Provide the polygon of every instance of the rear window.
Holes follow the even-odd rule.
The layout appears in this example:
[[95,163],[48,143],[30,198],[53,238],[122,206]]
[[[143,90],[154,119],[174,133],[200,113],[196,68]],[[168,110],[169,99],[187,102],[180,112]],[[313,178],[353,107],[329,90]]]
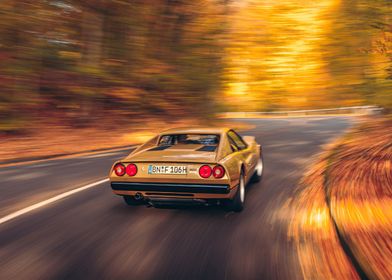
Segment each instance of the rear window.
[[168,135],[162,135],[159,141],[159,146],[176,145],[192,144],[207,145],[211,145],[215,146],[219,144],[219,139],[220,139],[219,135],[211,134],[172,134]]

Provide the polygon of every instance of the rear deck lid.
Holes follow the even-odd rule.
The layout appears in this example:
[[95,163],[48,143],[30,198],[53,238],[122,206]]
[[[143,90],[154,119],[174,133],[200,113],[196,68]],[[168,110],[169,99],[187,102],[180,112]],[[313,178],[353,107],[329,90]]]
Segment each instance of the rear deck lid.
[[184,145],[176,144],[178,145],[162,145],[140,151],[134,154],[129,155],[126,160],[137,162],[189,162],[212,163],[215,161],[216,155],[217,145],[184,144]]

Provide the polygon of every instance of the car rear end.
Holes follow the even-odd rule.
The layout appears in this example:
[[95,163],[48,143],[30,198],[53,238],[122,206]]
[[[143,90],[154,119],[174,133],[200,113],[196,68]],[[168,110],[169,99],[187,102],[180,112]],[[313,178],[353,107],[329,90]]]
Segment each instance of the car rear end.
[[217,200],[231,197],[231,192],[230,181],[227,173],[222,165],[211,163],[168,162],[118,162],[113,167],[110,176],[112,189],[115,194],[125,196],[132,196],[138,199],[142,199],[148,202],[152,202],[160,200],[192,200],[188,202],[207,202],[210,200]]
[[[160,202],[164,202],[207,203],[213,201],[230,198],[232,194],[229,175],[224,166],[217,163],[216,159],[219,135],[191,135],[177,134],[175,135],[164,135],[158,140],[157,145],[130,156],[125,160],[115,163],[110,173],[111,186],[115,194],[125,196],[129,196],[141,201],[145,201],[154,204]],[[176,141],[174,141],[169,137],[175,137]],[[215,141],[212,137],[216,137]]]

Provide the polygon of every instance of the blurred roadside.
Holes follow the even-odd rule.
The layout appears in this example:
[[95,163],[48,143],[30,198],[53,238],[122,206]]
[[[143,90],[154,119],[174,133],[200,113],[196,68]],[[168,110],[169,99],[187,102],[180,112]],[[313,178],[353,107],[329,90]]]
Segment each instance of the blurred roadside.
[[32,130],[41,130],[46,127],[58,127],[52,131],[62,131],[64,127],[74,128],[74,133],[79,133],[78,128],[101,126],[102,122],[114,129],[120,129],[127,122],[132,122],[132,126],[140,120],[164,116],[165,120],[202,119],[210,116],[216,106],[213,97],[220,90],[223,49],[221,37],[225,30],[224,4],[212,2],[192,2],[155,0],[149,1],[104,1],[92,0],[86,1],[60,0],[38,1],[22,0],[7,0],[0,3],[0,136],[30,134]]
[[329,158],[329,162],[325,174],[325,188],[331,214],[342,238],[349,247],[361,267],[370,279],[392,279],[392,151],[392,119],[380,119],[366,121],[354,130],[334,149],[333,153]]
[[376,106],[360,106],[346,107],[323,109],[295,110],[285,111],[259,112],[227,112],[218,114],[219,117],[225,119],[241,119],[264,118],[268,118],[297,117],[306,117],[313,116],[311,117],[334,116],[343,116],[341,115],[352,116],[379,115],[385,110],[383,108]]
[[58,157],[78,155],[82,153],[93,153],[120,148],[130,147],[144,142],[158,133],[162,131],[173,127],[192,126],[222,126],[232,127],[238,130],[250,129],[252,127],[247,123],[229,120],[217,120],[205,122],[195,119],[188,119],[167,121],[160,119],[146,118],[138,121],[129,119],[129,124],[125,124],[119,127],[113,127],[97,124],[93,126],[89,127],[75,129],[65,126],[39,126],[25,135],[8,135],[0,138],[0,166],[17,163]]
[[369,279],[392,279],[392,273],[392,202],[392,118],[380,117],[378,118],[366,119],[353,129],[342,139],[331,145],[319,161],[313,165],[310,171],[305,177],[302,185],[298,190],[300,194],[298,200],[292,202],[297,209],[296,218],[291,222],[289,235],[296,244],[302,268],[307,279],[321,278],[332,279],[355,279],[359,277]]

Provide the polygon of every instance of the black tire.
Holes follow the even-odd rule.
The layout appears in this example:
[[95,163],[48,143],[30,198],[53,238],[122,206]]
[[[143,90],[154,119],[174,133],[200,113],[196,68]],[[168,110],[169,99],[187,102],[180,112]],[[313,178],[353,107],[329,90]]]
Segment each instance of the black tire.
[[143,200],[137,200],[132,196],[123,196],[124,201],[127,205],[132,206],[137,206],[145,204]]
[[226,201],[226,206],[228,209],[228,210],[236,212],[240,212],[242,211],[244,207],[245,197],[245,180],[243,174],[241,174],[240,178],[240,182],[237,188],[235,195],[234,195],[233,199],[229,200]]
[[256,167],[256,169],[251,179],[252,182],[256,183],[261,181],[263,176],[264,166],[263,158],[261,156],[259,160],[259,161]]

